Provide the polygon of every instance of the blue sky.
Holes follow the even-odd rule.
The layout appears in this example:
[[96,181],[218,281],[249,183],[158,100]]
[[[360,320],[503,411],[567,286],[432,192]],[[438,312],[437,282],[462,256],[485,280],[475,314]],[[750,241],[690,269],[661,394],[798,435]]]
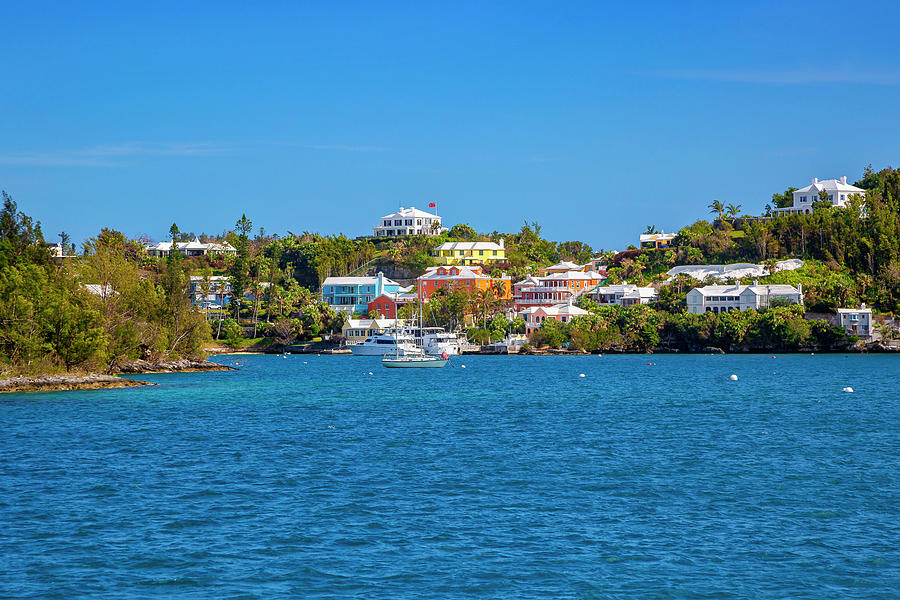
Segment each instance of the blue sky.
[[895,30],[900,10],[895,3],[631,3],[627,6],[580,3],[284,3],[83,3],[0,2],[4,49],[0,54],[0,183],[28,213],[41,221],[48,240],[64,229],[79,241],[106,226],[163,240],[173,220],[183,229],[216,233],[233,226],[243,212],[269,232],[370,233],[378,218],[401,205],[423,207],[435,200],[446,223],[468,222],[479,230],[517,231],[525,219],[542,223],[545,235],[558,240],[582,239],[596,248],[623,248],[651,223],[669,232],[706,215],[713,198],[759,212],[773,192],[808,183],[809,178],[859,177],[866,165],[897,165],[900,123],[900,39]]

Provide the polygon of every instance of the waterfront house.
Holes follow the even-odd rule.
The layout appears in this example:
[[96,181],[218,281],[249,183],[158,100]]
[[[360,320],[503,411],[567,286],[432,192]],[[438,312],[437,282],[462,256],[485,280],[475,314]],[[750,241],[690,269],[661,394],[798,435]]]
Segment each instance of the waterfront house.
[[542,326],[541,325],[545,320],[550,319],[558,321],[562,323],[567,323],[576,317],[585,315],[589,312],[574,305],[570,302],[563,303],[551,306],[535,306],[526,308],[521,311],[520,315],[525,321],[527,336],[533,333]]
[[605,305],[611,305],[630,306],[638,304],[646,304],[658,300],[658,294],[657,290],[651,287],[641,287],[624,282],[620,284],[601,286],[597,286],[588,292],[588,297],[598,304]]
[[677,234],[673,233],[668,233],[661,232],[657,233],[640,235],[640,249],[664,249],[669,247]]
[[447,242],[440,245],[431,254],[436,258],[438,263],[444,265],[469,265],[488,264],[498,262],[505,262],[506,258],[505,241],[501,238],[500,243],[490,242]]
[[812,178],[811,184],[803,188],[793,191],[792,206],[783,208],[776,208],[772,211],[777,214],[788,214],[793,213],[812,214],[814,203],[820,201],[820,193],[824,190],[828,195],[828,200],[833,207],[846,207],[853,195],[858,195],[864,199],[866,194],[865,190],[849,184],[845,175],[838,179],[830,179],[820,181],[816,178]]
[[841,308],[837,309],[837,315],[840,326],[844,328],[848,333],[856,335],[860,337],[870,337],[873,333],[873,317],[872,310],[863,303],[859,308]]
[[760,285],[756,282],[752,285],[713,285],[694,288],[687,293],[686,298],[688,312],[697,314],[707,312],[719,313],[737,310],[761,309],[769,307],[776,301],[798,304],[803,304],[802,283],[796,287],[781,284],[769,285]]
[[342,328],[342,336],[346,344],[356,344],[364,342],[370,336],[382,333],[387,330],[399,326],[403,326],[404,322],[393,319],[380,318],[378,319],[347,319]]
[[405,208],[401,207],[397,212],[381,217],[379,225],[374,228],[374,236],[379,237],[393,237],[413,235],[438,235],[447,229],[442,228],[440,216],[413,207]]
[[167,241],[145,247],[149,256],[161,258],[168,256],[174,247],[182,256],[198,256],[222,254],[236,254],[237,250],[227,242],[211,242],[207,243],[201,242],[196,236],[193,241],[172,243],[172,241]]
[[400,284],[385,277],[380,271],[375,277],[368,276],[358,277],[329,277],[323,282],[321,292],[321,300],[336,311],[351,314],[368,314],[368,305],[371,301],[385,293],[398,293],[402,292]]
[[539,280],[536,276],[530,275],[528,277],[513,284],[512,288],[513,300],[516,304],[523,296],[524,290],[536,287],[541,284]]
[[450,265],[452,266],[440,266],[427,268],[426,273],[417,279],[417,288],[419,297],[425,302],[438,288],[447,287],[454,289],[462,289],[469,293],[490,289],[496,290],[498,299],[511,299],[511,278],[505,275],[498,278],[485,275],[481,266],[476,265],[468,266]]
[[536,306],[553,306],[573,300],[596,286],[607,278],[605,276],[593,271],[566,271],[537,278],[537,284],[532,286],[523,286],[518,289],[518,297],[515,302],[517,311],[521,312],[525,308]]
[[397,313],[399,309],[408,304],[416,301],[416,294],[406,293],[398,293],[386,292],[369,302],[367,306],[367,314],[378,313],[381,317],[393,319],[397,317]]
[[192,305],[208,309],[218,309],[230,304],[232,293],[232,287],[229,276],[210,276],[208,279],[202,276],[190,276],[190,282],[189,289]]

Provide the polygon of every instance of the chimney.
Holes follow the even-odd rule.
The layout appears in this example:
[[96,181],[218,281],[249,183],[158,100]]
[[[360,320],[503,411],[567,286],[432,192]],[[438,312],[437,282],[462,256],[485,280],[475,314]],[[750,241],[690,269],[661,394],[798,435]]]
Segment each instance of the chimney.
[[847,184],[847,178],[846,176],[842,176],[841,179],[841,183],[845,185]]
[[499,242],[500,249],[501,248],[505,248],[505,239],[503,238],[501,238]]
[[811,181],[812,181],[812,184],[817,184],[818,182],[818,181],[817,177],[813,177]]
[[753,284],[754,286],[758,286],[759,284],[758,279],[754,279]]

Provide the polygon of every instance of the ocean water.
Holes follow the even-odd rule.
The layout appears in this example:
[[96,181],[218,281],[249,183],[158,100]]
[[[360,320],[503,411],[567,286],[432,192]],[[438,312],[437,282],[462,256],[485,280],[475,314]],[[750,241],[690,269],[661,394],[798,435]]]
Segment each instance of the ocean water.
[[218,361],[240,364],[240,372],[144,376],[160,385],[142,389],[0,395],[0,597],[7,598],[857,598],[900,598],[900,390],[900,356],[791,355],[721,356],[457,357],[443,370],[388,370],[368,356],[219,356]]

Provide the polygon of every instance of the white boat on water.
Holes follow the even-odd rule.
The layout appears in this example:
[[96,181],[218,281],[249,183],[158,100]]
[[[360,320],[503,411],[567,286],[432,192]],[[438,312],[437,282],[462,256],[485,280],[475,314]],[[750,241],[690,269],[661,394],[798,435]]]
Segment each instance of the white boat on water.
[[440,356],[445,354],[449,356],[459,355],[462,344],[459,334],[453,333],[449,333],[441,328],[427,328],[423,330],[422,343],[422,347],[426,354]]
[[424,350],[421,303],[418,308],[419,325],[417,330],[417,334],[414,340],[415,351],[404,350],[401,354],[401,347],[398,345],[394,354],[386,354],[382,356],[382,366],[389,368],[440,368],[445,366],[449,361],[449,353],[443,352],[439,355],[430,355]]
[[446,366],[450,359],[446,355],[440,356],[433,356],[423,353],[411,353],[403,355],[386,355],[382,357],[382,366],[389,368],[440,368]]
[[372,356],[383,356],[387,354],[398,354],[402,356],[408,353],[416,354],[422,352],[417,346],[413,337],[407,334],[393,330],[389,330],[382,333],[368,337],[365,341],[359,344],[351,345],[349,347],[353,355]]

